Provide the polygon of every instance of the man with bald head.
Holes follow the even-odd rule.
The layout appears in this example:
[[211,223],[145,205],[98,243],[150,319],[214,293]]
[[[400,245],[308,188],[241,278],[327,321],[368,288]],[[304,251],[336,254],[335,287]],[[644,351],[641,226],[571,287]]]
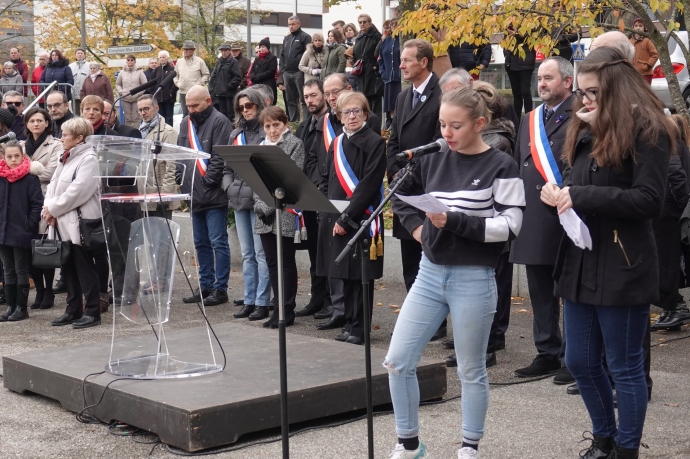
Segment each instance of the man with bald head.
[[[224,160],[212,148],[217,145],[228,145],[233,126],[229,119],[213,107],[208,89],[199,85],[194,85],[187,92],[184,101],[189,113],[181,122],[177,145],[197,149],[211,155],[209,160],[198,160],[184,168],[179,163],[176,173],[177,184],[183,184],[183,174],[195,173],[194,186],[191,199],[191,213],[194,235],[194,243],[197,255],[201,288],[192,295],[183,299],[184,303],[195,303],[203,300],[204,306],[213,306],[228,302],[227,292],[230,266],[230,251],[228,241],[227,228],[228,198],[222,186],[223,179],[226,169]],[[198,139],[198,145],[189,139]]]
[[590,52],[600,47],[612,47],[617,49],[627,58],[630,63],[633,63],[635,50],[628,37],[620,31],[609,31],[595,38],[590,45]]

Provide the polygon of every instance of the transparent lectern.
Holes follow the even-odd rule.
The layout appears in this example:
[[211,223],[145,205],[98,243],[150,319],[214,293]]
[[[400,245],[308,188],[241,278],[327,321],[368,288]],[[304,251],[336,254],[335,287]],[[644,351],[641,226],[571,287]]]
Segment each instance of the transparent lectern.
[[[223,367],[222,353],[205,319],[203,305],[179,305],[184,311],[171,308],[173,282],[186,286],[188,279],[194,289],[200,287],[192,242],[191,228],[182,235],[179,223],[172,220],[172,211],[179,208],[181,202],[191,200],[196,161],[209,158],[208,154],[168,144],[159,145],[160,151],[154,153],[152,141],[119,137],[93,136],[87,140],[95,149],[99,164],[101,202],[114,298],[112,346],[106,371],[114,375],[150,379],[181,378],[219,372]],[[174,325],[176,316],[178,322],[200,322],[201,326],[185,330],[174,339],[166,339],[166,332]],[[130,338],[139,335],[149,336],[150,340],[132,342]],[[185,241],[187,249],[181,248],[181,240]]]

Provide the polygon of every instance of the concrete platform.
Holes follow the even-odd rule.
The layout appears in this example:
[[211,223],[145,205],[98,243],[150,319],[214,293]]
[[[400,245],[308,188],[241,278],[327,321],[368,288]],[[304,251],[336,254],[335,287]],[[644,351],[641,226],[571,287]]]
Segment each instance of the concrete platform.
[[[188,451],[195,451],[236,442],[241,435],[280,426],[278,332],[234,323],[222,323],[214,327],[228,357],[225,371],[212,375],[174,380],[142,381],[124,380],[113,383],[108,389],[101,404],[89,412],[105,422],[119,421],[157,434],[163,442]],[[289,403],[290,423],[296,423],[365,408],[364,347],[288,333],[287,340]],[[56,400],[66,409],[76,412],[83,410],[82,386],[85,375],[102,371],[109,357],[110,341],[97,344],[90,344],[35,351],[3,357],[4,387],[18,393],[31,392]],[[447,389],[445,362],[423,358],[417,370],[422,401],[444,397]],[[372,348],[373,397],[374,405],[390,403],[387,372],[380,364],[385,358],[385,350]],[[107,384],[117,378],[105,374],[89,378],[84,387],[88,406],[97,402]],[[172,331],[167,336],[179,339],[196,335],[196,329]],[[146,339],[134,337],[133,341]]]

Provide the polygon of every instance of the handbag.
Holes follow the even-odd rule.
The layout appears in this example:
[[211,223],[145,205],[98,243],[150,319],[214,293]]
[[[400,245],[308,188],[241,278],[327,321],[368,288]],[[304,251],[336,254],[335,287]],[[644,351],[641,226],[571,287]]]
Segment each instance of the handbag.
[[36,239],[32,240],[32,265],[38,268],[49,269],[59,269],[69,261],[71,250],[71,241],[62,241],[57,227],[55,227],[56,239],[46,239],[48,228],[40,239]]
[[[363,70],[364,64],[363,59],[358,59],[353,65],[350,74],[354,76],[361,76],[363,72]],[[363,49],[363,53],[366,48],[366,46],[368,42],[369,37],[367,35]]]
[[90,219],[82,218],[81,212],[79,208],[77,209],[81,242],[83,248],[95,255],[107,252],[106,235],[102,218]]

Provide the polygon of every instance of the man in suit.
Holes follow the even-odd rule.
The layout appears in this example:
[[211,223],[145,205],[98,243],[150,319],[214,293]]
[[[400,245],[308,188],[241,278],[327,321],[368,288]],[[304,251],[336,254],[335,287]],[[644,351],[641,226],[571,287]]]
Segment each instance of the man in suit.
[[106,127],[116,132],[120,136],[141,139],[142,137],[139,130],[126,124],[121,124],[118,119],[116,111],[113,110],[113,102],[104,99],[104,105],[103,118],[106,124]]
[[[438,77],[432,72],[434,56],[431,44],[425,40],[413,39],[405,42],[401,57],[400,69],[403,78],[413,84],[398,95],[396,103],[396,112],[391,125],[391,133],[387,148],[387,169],[388,183],[392,182],[404,165],[396,161],[396,155],[405,150],[430,143],[440,137],[439,112],[442,92]],[[414,239],[402,225],[396,215],[394,215],[393,226],[393,236],[400,240],[403,276],[407,292],[411,288],[418,273],[422,252],[421,244]],[[436,340],[446,336],[446,321],[431,340]],[[426,218],[424,212],[420,212],[420,218]]]
[[[538,92],[544,104],[526,115],[520,127],[514,154],[520,168],[525,190],[526,208],[523,214],[523,225],[519,236],[512,244],[510,262],[525,265],[531,302],[533,309],[533,336],[538,355],[529,366],[516,370],[515,374],[520,377],[534,377],[558,373],[553,382],[560,384],[571,384],[574,379],[564,364],[565,340],[559,326],[560,308],[560,299],[554,295],[554,281],[552,275],[560,242],[564,233],[558,217],[540,199],[541,188],[546,184],[544,169],[549,167],[548,157],[549,149],[559,169],[553,175],[560,176],[566,165],[561,156],[567,130],[572,114],[572,99],[573,67],[568,61],[560,57],[550,57],[541,64],[538,73]],[[544,143],[545,157],[537,154],[536,135],[529,130],[532,123],[545,131],[549,144]]]

